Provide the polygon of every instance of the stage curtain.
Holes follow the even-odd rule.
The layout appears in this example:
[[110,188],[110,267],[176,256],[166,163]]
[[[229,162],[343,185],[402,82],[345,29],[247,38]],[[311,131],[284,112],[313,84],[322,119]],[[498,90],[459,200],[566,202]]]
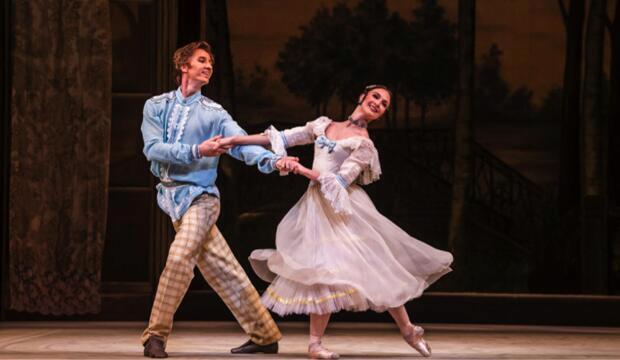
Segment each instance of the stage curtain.
[[16,0],[14,4],[14,39],[11,118],[11,147],[9,217],[9,303],[12,310],[55,315],[99,313],[102,254],[106,224],[111,112],[111,34],[108,1],[47,0]]

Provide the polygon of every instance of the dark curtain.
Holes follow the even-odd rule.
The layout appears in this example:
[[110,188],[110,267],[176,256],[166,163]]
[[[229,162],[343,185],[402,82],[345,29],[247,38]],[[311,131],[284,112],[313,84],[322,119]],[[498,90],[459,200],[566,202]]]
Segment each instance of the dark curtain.
[[214,73],[208,86],[203,87],[203,94],[213,99],[224,107],[230,113],[235,117],[234,74],[230,44],[230,31],[228,21],[227,0],[183,0],[178,3],[179,18],[183,20],[179,22],[177,40],[178,46],[182,46],[193,41],[206,40],[212,47],[215,59]]
[[111,109],[111,37],[108,0],[85,1],[69,0],[55,1],[33,0],[16,0],[14,6],[15,46],[13,56],[11,135],[11,175],[9,189],[9,301],[12,310],[58,315],[97,313],[100,309],[100,282],[102,253],[106,221]]

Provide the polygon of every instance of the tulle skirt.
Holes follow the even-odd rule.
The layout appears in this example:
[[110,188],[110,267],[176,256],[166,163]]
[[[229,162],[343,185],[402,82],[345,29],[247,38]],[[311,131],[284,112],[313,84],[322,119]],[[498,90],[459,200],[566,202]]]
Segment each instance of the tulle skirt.
[[271,283],[263,295],[262,300],[267,307],[279,315],[316,313],[321,314],[337,312],[341,310],[361,311],[369,309],[380,312],[403,304],[413,298],[419,297],[428,286],[451,270],[452,255],[448,252],[436,249],[412,237],[378,212],[368,195],[356,184],[348,188],[352,214],[335,213],[330,204],[322,194],[318,184],[312,182],[309,189],[283,219],[278,226],[276,237],[276,249],[263,249],[252,251],[250,262],[254,270],[262,279]]

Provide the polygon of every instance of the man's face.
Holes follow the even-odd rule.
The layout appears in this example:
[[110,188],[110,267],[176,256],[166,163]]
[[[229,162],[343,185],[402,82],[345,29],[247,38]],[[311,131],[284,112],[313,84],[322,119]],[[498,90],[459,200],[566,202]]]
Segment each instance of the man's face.
[[187,64],[181,66],[181,70],[183,75],[187,76],[187,80],[191,82],[196,82],[200,83],[204,85],[208,84],[213,72],[212,59],[208,52],[202,49],[196,49],[193,54],[189,59]]

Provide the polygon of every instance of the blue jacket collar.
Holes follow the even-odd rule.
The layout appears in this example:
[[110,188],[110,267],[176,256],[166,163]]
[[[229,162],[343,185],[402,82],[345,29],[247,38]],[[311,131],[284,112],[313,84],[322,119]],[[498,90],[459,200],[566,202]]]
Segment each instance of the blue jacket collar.
[[202,96],[201,91],[198,91],[191,95],[187,97],[184,97],[179,87],[175,92],[176,97],[178,102],[182,104],[183,105],[190,105],[199,100]]

